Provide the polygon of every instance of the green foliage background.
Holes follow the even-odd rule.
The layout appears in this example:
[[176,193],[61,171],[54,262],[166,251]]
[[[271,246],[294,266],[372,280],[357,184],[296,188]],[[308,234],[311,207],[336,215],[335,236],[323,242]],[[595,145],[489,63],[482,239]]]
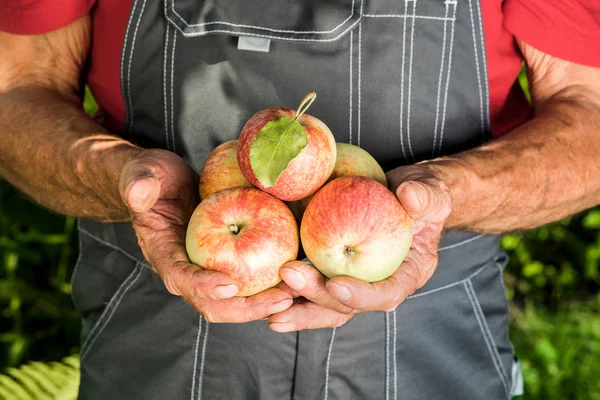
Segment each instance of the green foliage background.
[[[512,311],[510,333],[523,367],[527,399],[549,399],[600,400],[600,293],[600,207],[533,231],[505,236],[501,244],[512,257],[504,275]],[[78,353],[80,321],[70,299],[70,278],[77,254],[75,219],[58,216],[35,205],[5,181],[0,180],[0,326],[0,366],[4,369],[21,365],[32,360],[43,361],[61,360],[66,355]],[[95,104],[87,92],[84,106],[89,114],[94,111]]]

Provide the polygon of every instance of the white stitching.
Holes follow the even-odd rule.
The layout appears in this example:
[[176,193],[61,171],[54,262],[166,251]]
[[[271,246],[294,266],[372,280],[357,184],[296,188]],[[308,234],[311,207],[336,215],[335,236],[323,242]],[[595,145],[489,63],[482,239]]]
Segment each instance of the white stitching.
[[341,23],[331,30],[327,31],[305,31],[285,30],[281,30],[264,27],[255,26],[251,25],[237,24],[232,23],[223,21],[213,21],[204,23],[196,24],[189,24],[176,12],[175,8],[175,0],[172,0],[172,12],[188,27],[199,27],[207,25],[213,25],[218,24],[242,28],[248,28],[267,31],[277,33],[284,33],[307,34],[324,34],[333,33],[350,20],[351,20],[354,15],[354,10],[355,0],[352,0],[351,10],[351,14]]
[[174,91],[173,86],[174,88],[174,63],[176,43],[177,34],[175,31],[173,34],[173,43],[171,61],[171,83],[170,81],[171,96],[170,100],[171,106],[171,130],[172,148],[173,152],[176,152],[175,129],[174,131],[174,94],[173,96]]
[[209,323],[206,319],[205,322],[205,330],[203,344],[201,363],[201,366],[199,382],[199,387],[198,400],[201,400],[202,396],[203,384],[204,371],[205,367],[205,362],[207,343],[209,332]]
[[386,373],[385,386],[385,400],[389,400],[389,379],[390,361],[389,363],[390,357],[389,353],[390,341],[389,315],[388,311],[385,314],[385,329],[386,333],[385,352],[385,361],[386,365],[385,369]]
[[504,266],[503,268],[498,261],[494,261],[499,271],[499,279],[505,295],[506,296],[507,291],[503,277]]
[[478,239],[487,235],[484,234],[479,234],[470,238],[454,244],[446,246],[441,247],[438,249],[438,253],[442,251],[448,250],[453,248],[458,247]]
[[361,51],[362,35],[362,21],[359,25],[358,49],[358,112],[357,110],[358,115],[357,138],[357,146],[360,147],[361,122],[361,85],[362,87],[361,81],[362,59]]
[[330,343],[326,362],[325,381],[325,387],[324,400],[328,400],[329,375],[330,367],[330,362],[333,344],[335,338],[336,328],[333,328],[332,333],[332,335]]
[[484,126],[483,103],[483,96],[481,84],[481,76],[479,65],[479,61],[477,45],[477,41],[475,35],[475,28],[473,18],[472,2],[473,1],[469,0],[470,20],[473,40],[473,44],[475,60],[477,77],[478,85],[479,96],[480,116],[480,123],[481,135],[484,136]]
[[[412,148],[410,133],[410,115],[411,111],[412,75],[412,68],[414,48],[414,43],[415,19],[412,17],[411,32],[410,50],[409,65],[408,90],[407,99],[407,124],[406,128],[407,134],[407,140],[409,152],[414,163],[416,160]],[[416,0],[413,0],[413,16],[416,12]],[[405,24],[407,21],[405,19]]]
[[[432,152],[432,157],[436,156],[435,155],[437,136],[439,120],[439,109],[441,89],[443,75],[445,56],[447,32],[447,21],[445,18],[443,30],[444,31],[443,38],[442,54],[441,55],[440,70],[438,80],[437,96],[436,105],[436,116],[434,128],[434,136]],[[448,11],[448,3],[446,3],[445,8],[445,17],[447,19]]]
[[396,313],[397,309],[394,309],[393,314],[393,326],[394,330],[393,341],[393,348],[392,355],[393,365],[394,387],[394,400],[397,400],[397,357],[396,353],[397,331],[397,326]]
[[431,290],[425,292],[412,295],[406,298],[408,299],[417,298],[422,296],[427,295],[447,289],[464,283],[466,281],[471,279],[476,276],[484,270],[487,266],[488,265],[483,265],[477,270],[466,278]]
[[169,40],[170,24],[166,24],[166,30],[164,51],[163,58],[164,56],[163,67],[163,95],[165,118],[165,129],[166,145],[168,149],[170,148],[169,141],[170,141],[169,132],[169,121],[168,108],[167,85],[167,60],[168,56]]
[[[244,33],[245,36],[250,36],[267,38],[279,40],[295,41],[306,42],[332,42],[337,40],[355,27],[362,19],[362,17],[358,17],[356,21],[345,30],[336,36],[336,37],[324,39],[313,39],[297,38],[289,37],[291,38],[251,33]],[[205,36],[209,34],[224,33],[239,34],[239,32],[224,30],[214,30],[205,32],[201,32],[185,33],[167,14],[166,19],[173,24],[174,27],[182,33],[186,37],[192,37]]]
[[350,62],[349,73],[350,77],[349,88],[349,143],[352,144],[352,124],[353,126],[352,110],[353,102],[352,104],[353,76],[353,30],[350,33]]
[[[438,154],[441,154],[442,146],[444,129],[446,113],[447,99],[450,77],[451,79],[451,73],[452,59],[454,39],[454,29],[455,25],[453,21],[451,28],[451,34],[449,54],[448,63],[448,72],[447,76],[443,107],[442,119],[441,123],[440,138],[438,146]],[[456,16],[457,5],[454,5],[453,12],[453,20]]]
[[510,398],[510,389],[507,380],[507,375],[501,361],[500,356],[492,340],[492,336],[488,326],[483,323],[484,314],[474,291],[474,289],[470,280],[466,280],[463,284],[471,304],[480,329],[496,370],[502,382],[508,398]]
[[199,345],[202,329],[202,317],[200,314],[199,319],[198,326],[198,330],[195,347],[194,356],[193,376],[191,392],[191,400],[195,399],[194,398],[194,395],[196,382],[197,372],[196,374],[197,368]]
[[114,250],[119,252],[133,261],[140,264],[148,269],[152,269],[150,265],[145,261],[141,261],[123,249],[111,243],[106,241],[86,230],[80,227],[79,230],[80,233],[83,233],[97,241],[102,244]]
[[146,3],[146,0],[144,0],[142,4],[142,8],[141,8],[132,40],[131,48],[129,57],[128,62],[127,81],[128,89],[128,104],[130,113],[130,117],[128,131],[132,129],[134,118],[133,108],[132,104],[130,83],[131,69],[133,55],[135,47],[137,33],[139,28],[140,23],[142,18]]
[[[71,276],[70,284],[72,288],[74,287],[75,277],[76,279],[77,273],[82,259],[83,251],[82,253],[83,244],[81,234],[78,234],[78,245],[79,253],[77,258],[75,264],[72,275]],[[77,219],[77,229],[78,233],[80,231],[81,221],[80,219]],[[73,301],[75,304],[75,299],[73,296]]]
[[130,13],[126,30],[121,57],[120,76],[120,81],[123,100],[127,98],[126,94],[129,88],[125,88],[125,78],[124,74],[125,70],[124,69],[126,49],[128,41],[130,30],[131,23],[133,19],[135,12],[134,12],[137,6],[138,0],[135,0]]
[[[402,54],[401,75],[401,83],[400,106],[400,140],[402,152],[405,160],[407,164],[409,163],[404,146],[403,131],[404,107],[404,76],[405,62],[406,28],[406,19],[403,24]],[[407,0],[405,0],[404,2],[405,8],[405,12],[407,9]]]
[[[140,278],[143,267],[138,263],[134,269],[125,280],[110,300],[104,311],[101,315],[95,327],[90,333],[88,337],[88,341],[82,346],[81,359],[83,361],[89,352],[95,342],[112,318],[116,310],[131,287]],[[101,319],[102,321],[100,326]]]
[[490,125],[489,104],[489,93],[488,78],[487,63],[485,43],[485,38],[482,23],[482,15],[479,4],[479,1],[477,0],[476,3],[478,15],[481,38],[480,45],[481,43],[484,75],[485,95],[486,100],[485,109],[485,117],[486,129],[489,129]]
[[[446,21],[447,20],[455,20],[452,18],[421,15],[401,14],[384,14],[380,15],[368,14],[363,14],[364,17],[371,18],[410,18],[434,20]],[[451,3],[454,4],[456,3]]]

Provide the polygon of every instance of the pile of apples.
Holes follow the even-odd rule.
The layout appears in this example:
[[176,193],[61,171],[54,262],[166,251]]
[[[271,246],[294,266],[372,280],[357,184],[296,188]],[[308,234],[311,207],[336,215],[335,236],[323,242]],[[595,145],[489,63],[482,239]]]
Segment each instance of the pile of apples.
[[366,151],[350,144],[336,143],[331,131],[321,120],[304,113],[317,96],[311,91],[295,111],[288,108],[269,108],[258,112],[247,121],[238,139],[224,143],[214,149],[208,158],[201,173],[199,186],[201,201],[192,216],[187,229],[186,248],[191,261],[201,267],[226,273],[237,282],[239,290],[237,296],[249,296],[274,286],[281,281],[279,270],[282,265],[297,258],[301,246],[312,265],[328,278],[345,274],[371,283],[387,278],[400,266],[410,247],[412,239],[412,220],[388,187],[385,173],[375,159]]

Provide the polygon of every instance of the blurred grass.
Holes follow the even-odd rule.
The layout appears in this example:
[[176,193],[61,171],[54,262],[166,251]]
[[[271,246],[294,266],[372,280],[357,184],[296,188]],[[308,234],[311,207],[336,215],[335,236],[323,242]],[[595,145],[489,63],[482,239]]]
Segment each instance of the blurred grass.
[[[600,400],[600,271],[600,209],[597,208],[532,231],[508,235],[503,238],[502,245],[512,258],[505,274],[511,309],[510,334],[523,368],[526,394],[522,399],[541,400],[567,399],[578,400]],[[0,271],[0,367],[15,367],[31,360],[52,361],[78,352],[80,321],[70,299],[70,280],[77,252],[75,221],[52,213],[37,206],[4,181],[0,179],[0,256],[3,262]],[[87,89],[83,107],[89,115],[98,107]],[[523,73],[519,79],[526,89],[526,79]]]

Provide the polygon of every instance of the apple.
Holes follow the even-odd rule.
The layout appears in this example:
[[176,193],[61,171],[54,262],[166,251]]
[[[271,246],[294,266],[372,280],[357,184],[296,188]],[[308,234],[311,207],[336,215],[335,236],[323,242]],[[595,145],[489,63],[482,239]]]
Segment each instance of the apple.
[[210,195],[220,190],[233,187],[242,186],[250,187],[252,186],[244,177],[239,168],[237,161],[237,154],[238,140],[231,140],[216,147],[209,155],[201,172],[199,189],[201,201]]
[[[384,171],[377,161],[365,150],[355,145],[344,143],[336,143],[336,161],[333,172],[328,179],[328,182],[343,176],[361,176],[373,179],[387,187],[387,179]],[[310,196],[288,204],[298,221],[300,221],[305,210],[314,195]]]
[[286,108],[268,108],[254,114],[245,124],[240,135],[237,156],[240,169],[245,178],[253,185],[285,201],[299,200],[316,192],[327,180],[334,168],[336,157],[335,140],[330,130],[322,121],[304,113],[316,96],[312,91],[303,101],[297,111]]
[[255,188],[245,187],[235,187],[219,191],[209,196],[197,206],[191,217],[186,234],[186,250],[191,261],[203,268],[226,273],[234,279],[239,289],[237,296],[249,296],[274,286],[281,281],[279,269],[285,263],[296,259],[299,245],[298,227],[294,217],[288,207],[282,201],[267,193]]
[[328,183],[317,193],[309,204],[303,217],[300,230],[301,242],[308,259],[321,273],[330,278],[341,275],[350,276],[369,282],[373,282],[385,279],[395,272],[403,261],[411,246],[413,224],[412,220],[393,193],[375,180],[365,177],[347,176],[338,178]]

